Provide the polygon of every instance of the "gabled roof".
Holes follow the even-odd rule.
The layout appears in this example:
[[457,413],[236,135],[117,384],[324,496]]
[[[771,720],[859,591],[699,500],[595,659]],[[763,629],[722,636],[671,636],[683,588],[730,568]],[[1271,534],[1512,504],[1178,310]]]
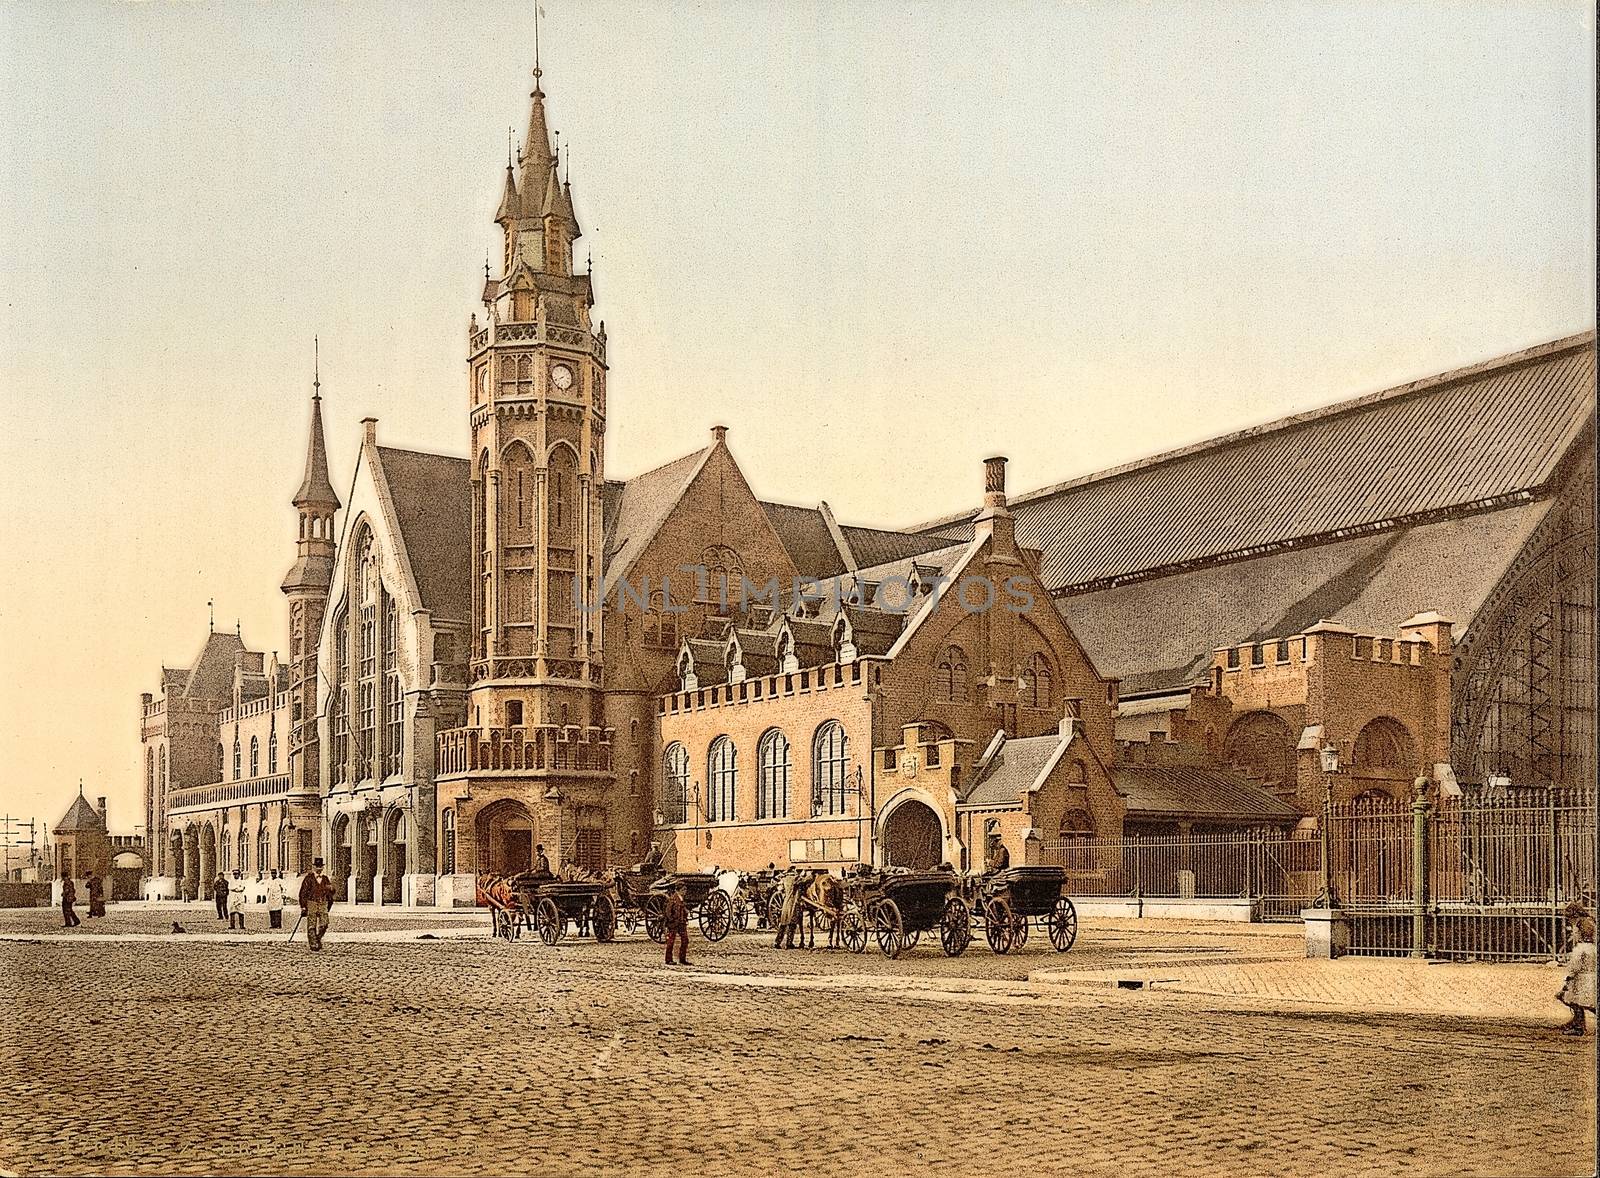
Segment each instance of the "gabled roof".
[[1297,809],[1242,776],[1220,769],[1192,766],[1131,765],[1116,765],[1112,774],[1118,791],[1124,795],[1128,820],[1165,816],[1289,823],[1302,817]]
[[246,649],[240,638],[234,634],[211,632],[190,670],[181,693],[186,698],[221,700],[231,700],[237,655]]
[[399,530],[424,607],[438,619],[469,621],[471,614],[470,546],[471,534],[471,499],[470,462],[462,458],[377,446],[378,462],[393,505]]
[[80,832],[105,831],[107,829],[105,820],[80,792],[67,811],[54,827],[55,833],[60,834]]
[[[1593,416],[1595,391],[1594,333],[1585,333],[1474,366],[1305,413],[1011,499],[1018,544],[1043,550],[1042,571],[1047,588],[1095,587],[1117,578],[1370,528],[1456,510],[1486,506],[1543,488]],[[972,525],[966,513],[917,529],[947,531]]]
[[648,546],[714,450],[714,444],[620,483],[610,482],[606,486],[604,527],[606,539],[605,577],[611,585],[625,577]]
[[960,803],[966,806],[1003,805],[1020,806],[1022,794],[1036,783],[1062,749],[1063,739],[1057,732],[1040,736],[1012,739],[1003,738],[999,746],[981,767],[971,788]]
[[834,535],[822,506],[809,507],[761,501],[762,506],[795,566],[802,576],[823,579],[842,575],[850,570],[838,543],[843,540],[855,565],[862,568],[899,561],[948,546],[954,541],[942,536],[838,524],[838,540]]

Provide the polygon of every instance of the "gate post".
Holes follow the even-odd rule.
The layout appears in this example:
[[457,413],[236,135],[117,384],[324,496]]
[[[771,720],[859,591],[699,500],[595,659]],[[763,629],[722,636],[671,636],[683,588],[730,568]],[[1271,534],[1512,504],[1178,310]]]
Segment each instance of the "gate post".
[[1418,778],[1415,783],[1415,795],[1412,806],[1413,814],[1413,874],[1412,943],[1411,955],[1414,959],[1426,957],[1426,921],[1428,902],[1428,883],[1429,819],[1432,807],[1427,794],[1428,778]]

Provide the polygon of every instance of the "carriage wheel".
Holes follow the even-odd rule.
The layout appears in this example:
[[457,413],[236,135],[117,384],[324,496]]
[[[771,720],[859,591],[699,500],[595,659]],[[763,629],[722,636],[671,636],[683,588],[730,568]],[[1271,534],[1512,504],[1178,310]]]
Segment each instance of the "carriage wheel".
[[610,942],[614,940],[617,923],[616,907],[611,897],[604,893],[595,896],[590,917],[595,940],[599,942]]
[[867,923],[857,903],[849,902],[840,915],[840,933],[843,945],[853,953],[864,953],[868,937]]
[[971,942],[970,915],[965,903],[960,898],[952,897],[947,902],[940,922],[939,931],[941,947],[946,955],[952,957],[960,956]]
[[640,914],[637,908],[631,905],[621,906],[619,912],[619,921],[624,931],[630,935],[636,931],[640,923]]
[[766,916],[768,928],[778,929],[782,920],[783,900],[781,893],[778,889],[774,889],[768,898],[766,905]]
[[713,889],[699,907],[698,920],[702,932],[708,941],[713,942],[719,941],[727,935],[732,923],[732,906],[727,893],[719,889]]
[[566,921],[555,902],[551,898],[540,899],[536,912],[536,918],[539,935],[545,945],[555,945],[563,935]]
[[494,936],[505,939],[508,943],[516,939],[517,925],[510,912],[504,909],[492,909]]
[[1048,918],[1049,939],[1056,952],[1067,952],[1073,945],[1077,936],[1078,924],[1075,908],[1070,900],[1065,897],[1058,899]]
[[742,895],[734,896],[731,921],[733,929],[742,932],[748,930],[751,914],[751,907],[747,899]]
[[1015,950],[1021,950],[1027,943],[1031,921],[1028,917],[1020,913],[1015,913],[1012,918],[1012,925],[1011,948]]
[[642,905],[642,917],[647,936],[656,943],[665,943],[665,922],[664,918],[665,898],[658,894],[652,894],[645,899]]
[[1004,896],[995,896],[989,900],[985,910],[985,933],[988,944],[992,951],[998,954],[1007,954],[1013,946],[1014,916],[1009,902]]
[[873,909],[873,925],[880,950],[884,956],[893,959],[898,957],[905,947],[905,937],[903,923],[898,907],[892,899],[881,899]]

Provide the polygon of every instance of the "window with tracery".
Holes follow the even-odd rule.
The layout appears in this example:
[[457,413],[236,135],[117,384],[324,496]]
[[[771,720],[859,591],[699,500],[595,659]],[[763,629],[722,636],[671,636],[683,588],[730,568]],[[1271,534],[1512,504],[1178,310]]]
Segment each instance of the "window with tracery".
[[726,736],[719,736],[711,744],[708,759],[708,821],[734,821],[737,816],[737,750],[731,739]]
[[788,817],[790,804],[790,787],[792,772],[792,758],[790,742],[782,731],[774,728],[763,735],[758,748],[758,782],[757,819],[764,819]]
[[1023,706],[1041,709],[1051,709],[1053,701],[1053,672],[1049,659],[1040,652],[1030,656],[1023,665],[1021,678],[1018,685],[1019,701]]
[[819,814],[836,815],[845,813],[849,754],[849,741],[843,725],[838,720],[829,720],[818,729],[814,737],[813,756],[813,811]]
[[687,749],[682,743],[674,742],[665,750],[664,761],[662,808],[665,824],[681,824],[687,820],[687,801],[689,790],[689,759]]
[[937,699],[948,702],[966,702],[968,695],[967,675],[968,671],[966,656],[961,647],[950,644],[941,654],[936,666]]

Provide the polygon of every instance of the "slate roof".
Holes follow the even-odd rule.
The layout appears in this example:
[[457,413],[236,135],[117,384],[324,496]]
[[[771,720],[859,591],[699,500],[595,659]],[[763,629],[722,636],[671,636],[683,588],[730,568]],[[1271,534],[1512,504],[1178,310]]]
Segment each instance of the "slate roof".
[[[1593,332],[1282,420],[1013,498],[1018,544],[1043,549],[1043,579],[1050,589],[1092,585],[1143,572],[1475,505],[1541,488],[1594,415],[1595,373]],[[970,528],[970,515],[926,524],[920,531]]]
[[1193,766],[1160,766],[1132,764],[1115,766],[1112,776],[1119,791],[1125,796],[1128,819],[1170,816],[1291,823],[1300,820],[1300,811],[1242,776],[1221,769]]
[[1062,737],[1056,733],[1034,737],[1005,740],[978,777],[960,804],[968,806],[999,805],[1019,805],[1022,793],[1032,786],[1061,745]]
[[[848,569],[820,508],[761,501],[761,505],[799,572],[804,576],[822,579],[844,575]],[[900,561],[949,546],[953,541],[938,534],[927,534],[839,524],[839,531],[859,569]]]
[[68,810],[55,825],[54,830],[56,834],[95,831],[105,831],[107,827],[104,819],[81,793],[74,800]]
[[381,473],[389,491],[405,547],[424,607],[438,619],[469,621],[471,606],[470,556],[471,526],[471,497],[470,464],[467,459],[378,446],[377,450]]
[[606,537],[605,576],[613,583],[628,573],[700,470],[714,447],[706,447],[621,483],[608,481],[605,496],[604,529]]
[[1055,604],[1103,676],[1120,678],[1124,696],[1185,686],[1206,673],[1213,649],[1299,633],[1326,617],[1362,632],[1388,633],[1413,614],[1432,608],[1456,623],[1458,633],[1470,622],[1553,504],[1545,499],[1481,514],[1424,523],[1296,550],[1280,550],[1248,560],[1206,566],[1060,599]]
[[211,632],[190,670],[183,686],[182,695],[187,698],[221,700],[231,701],[237,656],[247,648],[235,634]]

